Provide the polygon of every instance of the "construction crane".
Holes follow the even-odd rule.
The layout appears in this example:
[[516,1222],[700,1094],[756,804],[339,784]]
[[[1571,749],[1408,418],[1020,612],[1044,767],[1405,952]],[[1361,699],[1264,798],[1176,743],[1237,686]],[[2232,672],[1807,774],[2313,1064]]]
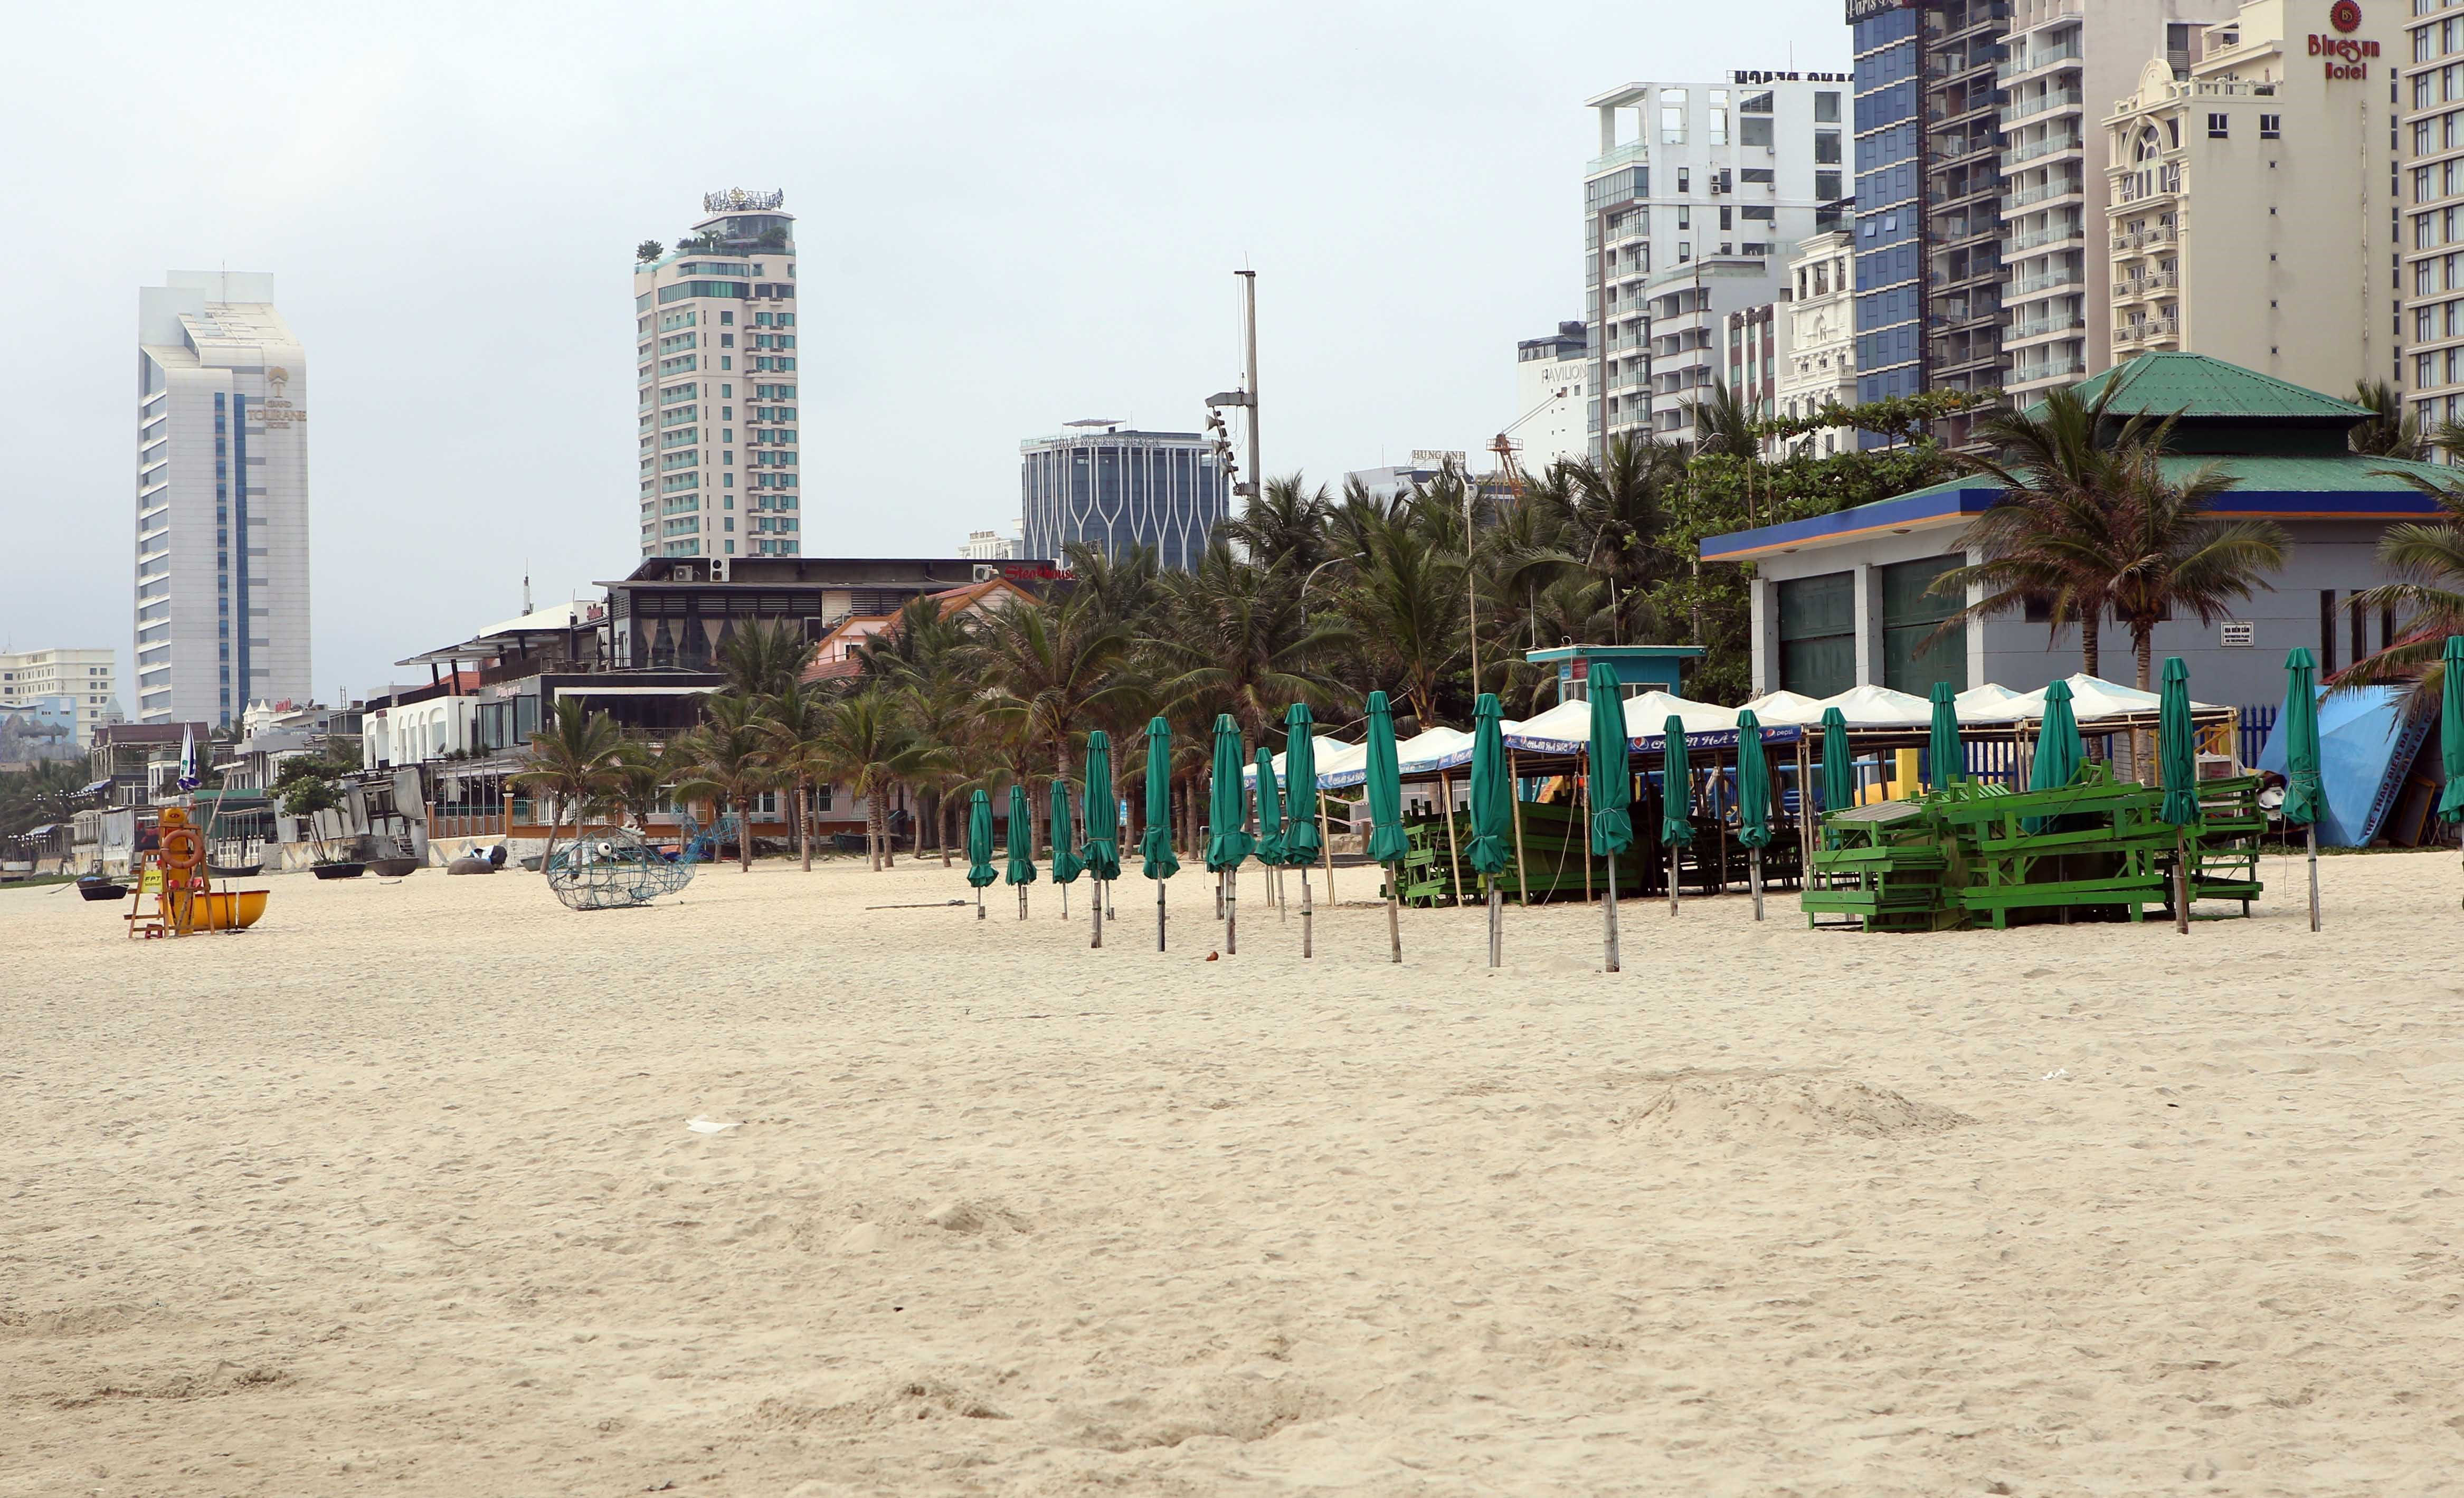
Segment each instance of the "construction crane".
[[1487,450],[1497,456],[1497,481],[1504,488],[1507,497],[1518,501],[1524,497],[1527,480],[1517,456],[1520,446],[1510,435],[1529,422],[1546,411],[1568,395],[1569,387],[1560,387],[1539,404],[1508,425],[1494,437]]

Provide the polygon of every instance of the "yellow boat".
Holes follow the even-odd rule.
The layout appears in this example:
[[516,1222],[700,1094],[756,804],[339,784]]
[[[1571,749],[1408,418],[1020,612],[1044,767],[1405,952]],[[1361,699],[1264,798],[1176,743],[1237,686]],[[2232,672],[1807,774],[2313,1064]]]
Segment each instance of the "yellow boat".
[[194,930],[244,929],[255,923],[265,912],[269,892],[264,890],[243,890],[234,892],[209,892],[198,897]]

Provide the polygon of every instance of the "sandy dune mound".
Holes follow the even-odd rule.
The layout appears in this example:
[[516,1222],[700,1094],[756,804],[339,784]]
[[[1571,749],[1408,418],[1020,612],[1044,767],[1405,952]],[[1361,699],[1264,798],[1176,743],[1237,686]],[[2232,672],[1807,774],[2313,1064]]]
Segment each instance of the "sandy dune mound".
[[1802,1074],[1680,1072],[1642,1080],[1632,1100],[1612,1118],[1621,1129],[1653,1137],[1736,1142],[1823,1138],[1842,1135],[1873,1139],[1937,1134],[1976,1121],[1944,1107],[1913,1101],[1897,1091],[1846,1079]]

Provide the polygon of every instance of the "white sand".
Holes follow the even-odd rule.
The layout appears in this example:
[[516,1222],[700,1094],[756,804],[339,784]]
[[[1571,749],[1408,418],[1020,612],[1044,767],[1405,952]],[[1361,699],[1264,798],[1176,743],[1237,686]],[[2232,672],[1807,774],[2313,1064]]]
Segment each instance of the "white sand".
[[2288,863],[2256,921],[1888,937],[1808,931],[1785,896],[1756,930],[1743,899],[1625,910],[1626,975],[1600,976],[1595,914],[1507,910],[1509,968],[1488,976],[1478,913],[1405,913],[1406,965],[1386,964],[1383,912],[1356,905],[1322,921],[1314,965],[1245,881],[1243,953],[1217,963],[1202,874],[1175,881],[1176,951],[1154,954],[1151,886],[1126,879],[1102,954],[1039,885],[1027,926],[997,887],[991,912],[862,910],[961,892],[940,868],[713,870],[656,910],[576,915],[524,874],[330,885],[281,877],[267,923],[244,936],[130,944],[110,909],[44,891],[1,892],[0,1493],[860,1494],[2430,1492],[2453,1486],[2464,1450],[2464,1256],[2453,1166],[2464,1117],[2464,981],[2453,854],[2330,859],[2328,934],[2308,935]]

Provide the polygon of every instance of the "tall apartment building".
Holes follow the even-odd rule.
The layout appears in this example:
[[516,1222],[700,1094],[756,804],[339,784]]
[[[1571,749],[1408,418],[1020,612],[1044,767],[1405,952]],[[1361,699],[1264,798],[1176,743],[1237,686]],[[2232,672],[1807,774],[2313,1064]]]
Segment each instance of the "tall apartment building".
[[1229,514],[1229,488],[1207,438],[1196,432],[1141,432],[1106,419],[1069,422],[1064,434],[1022,441],[1022,532],[1027,557],[1066,560],[1070,542],[1084,542],[1111,557],[1136,547],[1155,547],[1164,567],[1189,570],[1203,557],[1212,529]]
[[1924,182],[1921,18],[1913,0],[1847,0],[1854,62],[1853,122],[1856,344],[1859,402],[1867,402],[1914,393],[1925,386],[1920,235]]
[[59,649],[0,653],[0,710],[25,707],[43,699],[66,699],[73,710],[77,748],[90,748],[98,729],[111,719],[116,704],[114,674],[116,652],[107,649],[85,650]]
[[[2387,51],[2398,45],[2398,19],[2372,20],[2354,0],[2250,0],[2234,18],[2200,30],[2185,79],[2159,58],[2145,63],[2136,91],[2104,116],[2111,281],[2110,358],[2117,363],[2146,351],[2181,350],[2208,355],[2319,391],[2346,392],[2362,378],[2390,379],[2401,367],[2398,122]],[[2444,213],[2414,216],[2416,237],[2444,234]],[[2415,245],[2415,264],[2430,264],[2428,245]]]
[[304,350],[274,305],[273,276],[262,273],[172,272],[161,287],[140,288],[136,463],[135,705],[138,722],[234,722],[253,699],[311,695],[306,411],[308,385]]
[[[1600,154],[1587,165],[1585,176],[1586,327],[1594,372],[1586,432],[1595,452],[1607,437],[1622,434],[1685,441],[1693,436],[1685,406],[1706,394],[1719,370],[1718,317],[1775,298],[1787,258],[1807,236],[1836,226],[1845,177],[1845,73],[1737,71],[1722,85],[1632,83],[1586,101],[1597,116]],[[1663,309],[1682,309],[1681,327],[1654,326]]]
[[2193,35],[2206,22],[2230,18],[2230,0],[2014,0],[1999,78],[2008,101],[2000,114],[2006,134],[2002,151],[2004,253],[2009,268],[2006,388],[2023,402],[2109,366],[2110,260],[2103,241],[2108,194],[2106,134],[2097,122],[2113,99],[2133,91],[2151,61],[2161,61],[2172,77],[2187,77]]
[[2404,54],[2384,65],[2402,76],[2396,85],[2406,171],[2401,182],[2409,199],[2401,233],[2398,294],[2410,297],[2410,308],[2399,322],[2410,341],[2399,362],[2408,396],[2426,430],[2447,420],[2464,420],[2464,0],[2414,0]]
[[1508,430],[1509,439],[1519,446],[1518,464],[1529,474],[1542,475],[1556,462],[1581,459],[1587,455],[1586,418],[1593,369],[1587,355],[1587,329],[1581,320],[1561,321],[1554,334],[1517,342],[1515,424]]
[[671,251],[636,264],[633,281],[636,317],[640,546],[643,556],[801,555],[797,276],[792,216],[782,210],[783,193],[733,190],[706,195],[703,217]]
[[[1858,397],[1853,275],[1853,235],[1843,230],[1816,235],[1801,243],[1788,269],[1791,292],[1782,311],[1789,323],[1781,350],[1775,395],[1777,414],[1790,417],[1809,415],[1830,405],[1854,405]],[[1857,435],[1852,428],[1825,428],[1787,445],[1818,456],[1828,456],[1854,445]]]
[[[1936,0],[1921,11],[1925,123],[1920,133],[1923,201],[1920,211],[1925,381],[1929,388],[1957,391],[1991,390],[2002,385],[2004,246],[2001,209],[2000,132],[2013,119],[2009,111],[1996,112],[2001,94],[1997,72],[2011,11],[2007,0]],[[1953,442],[1964,436],[1965,418],[1954,418],[1939,433]]]

